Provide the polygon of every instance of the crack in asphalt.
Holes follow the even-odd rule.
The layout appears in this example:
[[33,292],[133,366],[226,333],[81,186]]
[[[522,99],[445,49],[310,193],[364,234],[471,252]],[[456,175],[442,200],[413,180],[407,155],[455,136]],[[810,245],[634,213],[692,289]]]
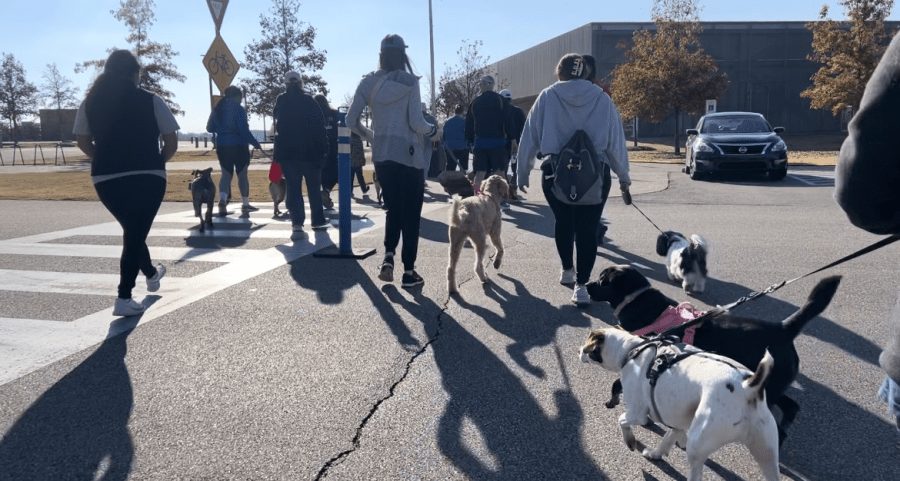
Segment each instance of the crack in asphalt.
[[434,336],[427,341],[407,362],[402,376],[391,386],[387,395],[380,399],[371,407],[369,412],[362,420],[356,430],[356,433],[352,441],[353,447],[338,454],[326,462],[322,467],[315,478],[317,480],[324,479],[327,475],[329,470],[345,459],[360,447],[360,442],[364,429],[368,422],[376,413],[382,404],[393,397],[396,389],[406,378],[414,361],[428,349],[440,336],[443,326],[442,317],[448,308],[449,302],[449,296],[437,316],[437,328]]

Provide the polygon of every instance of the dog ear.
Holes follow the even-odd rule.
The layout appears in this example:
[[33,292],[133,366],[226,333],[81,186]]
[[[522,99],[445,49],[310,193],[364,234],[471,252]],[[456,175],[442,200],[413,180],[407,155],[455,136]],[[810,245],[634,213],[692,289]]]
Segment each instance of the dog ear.
[[614,293],[612,289],[608,287],[601,286],[599,282],[590,282],[586,284],[586,286],[589,296],[592,301],[599,302],[607,301],[611,298]]
[[658,235],[656,246],[656,253],[661,256],[667,256],[669,244],[669,236],[665,233]]

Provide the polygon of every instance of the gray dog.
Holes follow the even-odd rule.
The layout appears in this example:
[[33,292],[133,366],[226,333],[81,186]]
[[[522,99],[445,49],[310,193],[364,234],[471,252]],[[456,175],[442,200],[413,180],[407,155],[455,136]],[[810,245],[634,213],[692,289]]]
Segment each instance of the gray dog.
[[[203,170],[194,170],[188,187],[192,194],[192,202],[194,207],[195,215],[200,218],[199,232],[204,232],[205,228],[205,224],[209,224],[210,228],[213,228],[212,217],[212,212],[213,206],[216,196],[216,187],[212,180],[212,168],[208,168]],[[201,212],[203,204],[207,205],[205,219]]]

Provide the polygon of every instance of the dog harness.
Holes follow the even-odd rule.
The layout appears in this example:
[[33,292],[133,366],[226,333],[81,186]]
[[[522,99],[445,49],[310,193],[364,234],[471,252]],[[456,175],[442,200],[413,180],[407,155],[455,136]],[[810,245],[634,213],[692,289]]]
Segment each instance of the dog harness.
[[[660,334],[666,331],[677,327],[702,315],[703,311],[695,309],[690,303],[686,302],[674,307],[668,307],[660,317],[651,325],[634,331],[631,333],[641,336],[647,335],[651,333]],[[682,341],[687,344],[693,344],[695,332],[697,326],[691,326],[685,330]]]

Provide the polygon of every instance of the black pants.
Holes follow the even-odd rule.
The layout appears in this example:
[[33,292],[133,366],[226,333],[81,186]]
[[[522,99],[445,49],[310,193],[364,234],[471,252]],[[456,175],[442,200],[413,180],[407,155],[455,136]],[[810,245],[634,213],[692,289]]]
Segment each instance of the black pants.
[[338,159],[336,155],[334,156],[329,156],[327,161],[321,172],[321,189],[330,192],[338,183],[339,178],[338,169]]
[[146,240],[156,215],[166,192],[166,180],[162,177],[150,174],[138,174],[112,179],[95,184],[95,189],[102,203],[116,219],[123,229],[123,247],[120,263],[120,282],[118,286],[118,298],[130,299],[139,270],[147,277],[155,276],[157,271],[152,262]]
[[384,203],[387,210],[385,232],[384,245],[386,252],[395,252],[402,236],[403,243],[401,255],[401,260],[405,270],[412,270],[415,266],[424,193],[423,169],[418,169],[391,161],[383,161],[374,163],[377,177],[381,185]]
[[352,191],[354,177],[355,177],[359,186],[365,191],[366,182],[363,173],[363,166],[357,167],[351,167],[351,189]]
[[[555,240],[558,253],[563,269],[576,268],[576,284],[586,284],[589,280],[596,260],[597,248],[597,228],[609,193],[611,177],[608,165],[604,168],[603,178],[604,182],[602,203],[595,205],[573,205],[564,203],[558,200],[552,192],[552,182],[546,179],[542,180],[542,190],[555,218]],[[578,255],[573,266],[573,254]]]
[[459,150],[452,150],[453,155],[456,159],[455,161],[448,156],[447,165],[446,170],[457,170],[457,164],[464,173],[468,170],[469,158],[469,153],[468,149],[461,149]]

